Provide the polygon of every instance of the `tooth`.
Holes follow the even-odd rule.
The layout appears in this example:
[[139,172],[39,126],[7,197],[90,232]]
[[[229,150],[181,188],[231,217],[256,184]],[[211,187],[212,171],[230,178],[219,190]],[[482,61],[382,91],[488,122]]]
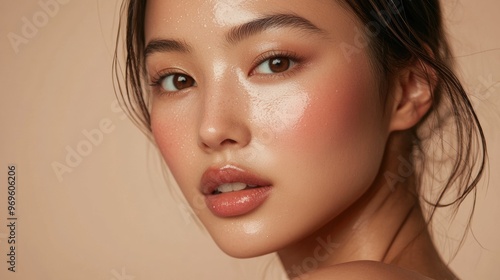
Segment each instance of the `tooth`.
[[225,183],[227,184],[220,185],[217,189],[218,192],[225,193],[235,191],[239,191],[244,189],[248,186],[246,184],[242,183]]

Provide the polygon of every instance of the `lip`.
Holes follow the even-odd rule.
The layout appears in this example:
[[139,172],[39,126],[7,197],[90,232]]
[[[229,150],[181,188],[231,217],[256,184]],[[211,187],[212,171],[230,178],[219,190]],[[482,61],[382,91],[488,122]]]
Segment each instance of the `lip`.
[[[233,165],[226,165],[222,167],[211,167],[205,171],[201,179],[201,191],[205,197],[205,202],[207,206],[214,215],[221,217],[232,217],[246,214],[257,208],[264,203],[271,191],[272,187],[272,183],[248,171]],[[228,183],[235,183],[240,182],[249,185],[256,185],[260,187],[246,189],[239,191],[217,194],[212,194],[220,185]]]

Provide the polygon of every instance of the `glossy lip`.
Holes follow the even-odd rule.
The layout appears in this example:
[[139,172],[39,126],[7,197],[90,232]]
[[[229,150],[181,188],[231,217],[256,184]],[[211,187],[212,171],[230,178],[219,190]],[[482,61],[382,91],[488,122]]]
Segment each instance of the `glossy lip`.
[[[248,213],[259,207],[267,198],[271,191],[272,187],[271,182],[234,165],[226,165],[222,167],[212,167],[206,170],[203,175],[201,181],[201,191],[205,196],[205,202],[210,211],[215,215],[221,217],[233,217],[243,215]],[[247,185],[256,185],[257,187],[228,193],[212,194],[220,185],[228,183],[235,183],[237,182],[243,183]]]
[[256,185],[262,187],[267,186],[271,186],[270,182],[255,175],[245,170],[234,165],[229,164],[219,168],[213,167],[207,169],[202,176],[201,181],[201,192],[205,195],[211,195],[220,185],[228,183],[235,183],[239,182],[244,183],[248,185]]

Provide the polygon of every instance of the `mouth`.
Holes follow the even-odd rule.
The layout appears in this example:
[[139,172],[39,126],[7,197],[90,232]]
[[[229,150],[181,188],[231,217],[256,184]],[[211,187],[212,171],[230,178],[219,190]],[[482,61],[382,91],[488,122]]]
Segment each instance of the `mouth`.
[[263,186],[255,185],[248,185],[244,183],[240,182],[235,182],[237,183],[226,183],[219,186],[210,194],[215,195],[226,193],[234,192],[244,190],[257,188]]
[[269,181],[238,167],[231,165],[227,165],[220,168],[209,168],[203,175],[201,181],[201,191],[205,197],[205,202],[207,206],[214,215],[221,217],[232,217],[244,215],[253,211],[261,206],[270,194],[272,186]]

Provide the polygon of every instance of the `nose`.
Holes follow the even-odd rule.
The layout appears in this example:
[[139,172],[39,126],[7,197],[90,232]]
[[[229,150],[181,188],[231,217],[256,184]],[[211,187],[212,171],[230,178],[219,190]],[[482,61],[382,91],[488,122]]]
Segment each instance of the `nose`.
[[248,145],[251,139],[251,130],[245,102],[245,97],[236,89],[229,89],[218,86],[205,91],[202,109],[198,135],[198,145],[206,152],[213,152],[228,149],[235,149],[242,148]]

